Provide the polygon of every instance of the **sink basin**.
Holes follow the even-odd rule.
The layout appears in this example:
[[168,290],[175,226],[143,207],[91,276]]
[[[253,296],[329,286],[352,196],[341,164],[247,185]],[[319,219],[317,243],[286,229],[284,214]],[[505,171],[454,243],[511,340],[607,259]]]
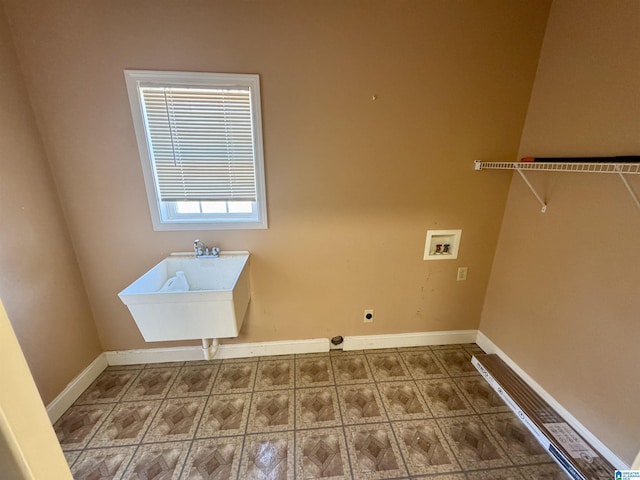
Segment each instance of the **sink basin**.
[[[146,342],[237,337],[239,334],[250,299],[249,276],[249,252],[221,252],[219,257],[197,257],[192,253],[175,253],[164,259],[117,295],[128,308]],[[160,291],[169,279],[179,271],[183,271],[189,285],[189,291]]]

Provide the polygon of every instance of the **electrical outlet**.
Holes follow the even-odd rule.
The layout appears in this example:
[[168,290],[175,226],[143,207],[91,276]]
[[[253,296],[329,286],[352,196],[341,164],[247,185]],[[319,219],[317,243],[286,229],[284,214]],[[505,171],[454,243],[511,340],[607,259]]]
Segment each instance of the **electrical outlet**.
[[374,310],[372,309],[366,309],[364,312],[363,319],[364,323],[372,323],[374,320]]
[[463,281],[467,280],[468,267],[459,267],[457,271],[457,281]]

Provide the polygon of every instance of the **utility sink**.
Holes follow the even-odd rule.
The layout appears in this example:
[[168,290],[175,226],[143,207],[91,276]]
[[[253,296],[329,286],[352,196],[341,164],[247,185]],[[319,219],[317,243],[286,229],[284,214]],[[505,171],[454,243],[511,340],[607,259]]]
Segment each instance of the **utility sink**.
[[[238,337],[250,299],[249,270],[249,252],[240,252],[221,252],[218,257],[198,257],[193,253],[172,253],[118,294],[123,303],[128,307],[146,342]],[[189,291],[160,291],[167,282],[180,271],[184,272],[189,286]]]

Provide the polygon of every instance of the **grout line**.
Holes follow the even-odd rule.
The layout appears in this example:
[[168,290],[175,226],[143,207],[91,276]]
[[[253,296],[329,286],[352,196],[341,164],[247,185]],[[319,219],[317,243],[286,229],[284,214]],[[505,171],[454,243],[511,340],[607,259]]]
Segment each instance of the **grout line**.
[[253,385],[251,391],[247,392],[249,395],[249,404],[247,407],[247,412],[246,421],[244,427],[244,431],[242,443],[240,450],[238,469],[236,473],[236,479],[240,480],[240,473],[242,470],[242,461],[244,454],[246,448],[248,448],[248,440],[247,438],[249,434],[249,422],[251,419],[251,409],[253,405],[253,398],[255,393],[255,388],[257,380],[259,374],[258,369],[260,365],[258,356],[258,360],[256,363],[256,367],[253,381]]
[[124,478],[124,474],[125,474],[132,464],[132,463],[136,457],[137,454],[143,444],[139,443],[140,444],[137,444],[135,449],[131,457],[127,463],[126,467],[122,470],[122,478]]
[[292,474],[294,479],[297,477],[298,466],[297,461],[297,431],[298,433],[297,424],[297,411],[298,407],[297,402],[297,382],[296,355],[294,355],[291,363],[293,366],[293,386],[292,395],[294,404],[293,407],[293,462],[293,470]]
[[[207,395],[204,405],[196,426],[186,454],[185,459],[180,472],[180,476],[177,478],[182,478],[183,474],[188,462],[197,437],[197,433],[203,420],[205,417],[207,412],[207,408],[211,395]],[[214,377],[208,392],[210,392],[212,389],[220,369],[218,365],[214,373],[211,375]],[[180,377],[180,373],[186,366],[185,364],[180,370],[176,378],[176,382]],[[199,396],[189,397],[190,398],[199,398]]]
[[[189,459],[190,454],[194,444],[194,439],[192,438],[187,449],[187,452],[185,456],[184,460],[180,469],[180,474],[178,478],[182,478]],[[194,431],[194,435],[195,437],[195,433]]]

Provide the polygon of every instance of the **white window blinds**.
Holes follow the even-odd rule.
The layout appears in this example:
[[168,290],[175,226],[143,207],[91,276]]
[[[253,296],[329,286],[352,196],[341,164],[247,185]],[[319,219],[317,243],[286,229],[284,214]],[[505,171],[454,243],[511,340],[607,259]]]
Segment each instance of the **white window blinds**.
[[139,90],[147,129],[147,138],[156,176],[157,187],[161,201],[256,201],[255,147],[252,126],[251,93],[250,88],[238,87],[234,89],[190,87],[163,87],[139,84]]

